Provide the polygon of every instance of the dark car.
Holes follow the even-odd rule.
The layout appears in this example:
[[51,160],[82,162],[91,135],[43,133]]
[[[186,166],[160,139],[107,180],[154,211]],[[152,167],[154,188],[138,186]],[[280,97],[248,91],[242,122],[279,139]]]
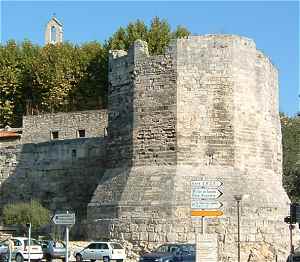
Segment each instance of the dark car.
[[140,262],[195,262],[196,252],[195,248],[195,244],[166,244],[159,246],[157,249],[150,253],[147,253],[140,257]]
[[298,253],[294,254],[290,254],[287,259],[287,262],[300,262],[300,254]]
[[[42,249],[44,254],[44,258],[48,261],[50,261],[53,259],[62,259],[63,261],[65,260],[66,252],[66,246],[64,242],[60,241],[46,240],[48,241],[43,241],[42,245]],[[69,254],[70,256],[70,251]]]

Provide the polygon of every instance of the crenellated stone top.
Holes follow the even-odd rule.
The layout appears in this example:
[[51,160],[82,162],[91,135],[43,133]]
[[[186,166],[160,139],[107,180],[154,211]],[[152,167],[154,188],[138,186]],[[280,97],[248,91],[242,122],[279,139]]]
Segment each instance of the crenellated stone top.
[[[268,56],[262,51],[257,48],[255,42],[251,39],[247,37],[237,35],[225,34],[207,34],[205,35],[194,35],[177,39],[173,39],[170,43],[165,50],[165,55],[172,54],[176,54],[178,49],[182,47],[189,46],[189,48],[210,48],[208,47],[217,48],[236,48],[243,49],[255,52],[258,59],[264,60],[274,66],[274,65]],[[158,55],[153,56],[149,55],[148,46],[147,42],[141,40],[137,40],[130,46],[128,51],[122,50],[110,50],[110,54],[109,58],[110,62],[110,66],[120,62],[114,61],[120,59],[123,61],[127,60],[127,63],[133,63],[137,61],[146,57],[153,57]]]

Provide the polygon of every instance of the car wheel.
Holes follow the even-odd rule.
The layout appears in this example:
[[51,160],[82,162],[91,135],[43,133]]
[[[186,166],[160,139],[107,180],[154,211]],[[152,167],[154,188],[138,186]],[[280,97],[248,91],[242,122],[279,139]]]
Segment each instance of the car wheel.
[[89,260],[92,262],[93,262],[97,261],[94,259]]
[[123,262],[123,259],[117,259],[116,262]]
[[21,254],[17,254],[16,257],[15,261],[18,262],[24,262],[24,259],[22,255]]
[[76,262],[81,262],[82,260],[82,256],[80,254],[76,254],[75,259],[76,257]]
[[110,260],[110,258],[106,256],[104,257],[103,258],[103,262],[109,262]]

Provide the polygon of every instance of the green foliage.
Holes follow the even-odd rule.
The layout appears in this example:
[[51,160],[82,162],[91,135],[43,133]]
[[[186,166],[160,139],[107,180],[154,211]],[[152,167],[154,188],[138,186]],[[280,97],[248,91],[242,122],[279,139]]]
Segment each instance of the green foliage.
[[283,149],[283,184],[290,198],[294,202],[300,202],[300,117],[292,117],[290,118],[283,115],[281,117]]
[[0,47],[0,129],[6,125],[15,126],[22,126],[22,115],[52,112],[97,109],[105,108],[107,103],[108,69],[108,54],[110,49],[127,49],[135,40],[140,39],[147,41],[149,46],[149,53],[154,54],[161,54],[172,38],[188,36],[189,32],[186,28],[180,26],[172,33],[166,20],[161,20],[156,16],[148,28],[143,21],[139,20],[129,23],[127,27],[121,27],[102,45],[97,42],[90,42],[78,46],[67,42],[55,45],[51,44],[42,47],[34,44],[27,40],[20,44],[10,41]]
[[0,128],[7,125],[14,126],[21,126],[22,116],[27,113],[32,114],[50,112],[84,110],[102,108],[106,107],[107,67],[107,50],[103,48],[101,44],[94,42],[86,43],[79,47],[68,43],[57,45],[50,44],[43,47],[38,46],[26,41],[18,46],[14,41],[10,41],[4,46],[0,46]]
[[14,123],[14,114],[18,100],[20,95],[19,91],[21,87],[21,83],[22,73],[20,65],[21,59],[20,49],[14,41],[9,41],[6,46],[7,47],[0,46],[0,123],[4,123],[10,125]]
[[165,49],[168,45],[170,43],[171,39],[185,37],[191,33],[183,26],[178,26],[174,32],[172,32],[170,26],[166,20],[155,17],[152,20],[149,29],[142,21],[138,20],[133,23],[129,23],[126,28],[120,27],[113,35],[108,41],[106,45],[107,49],[117,49],[128,50],[129,47],[135,40],[140,39],[146,41],[148,44],[149,54],[163,54]]
[[50,221],[50,215],[49,210],[48,210],[41,205],[38,201],[33,200],[29,203],[25,203],[9,204],[4,207],[3,212],[3,218],[4,224],[9,225],[17,224],[21,225],[25,225],[27,223],[31,223],[32,225],[32,229],[34,230],[40,227],[49,223]]

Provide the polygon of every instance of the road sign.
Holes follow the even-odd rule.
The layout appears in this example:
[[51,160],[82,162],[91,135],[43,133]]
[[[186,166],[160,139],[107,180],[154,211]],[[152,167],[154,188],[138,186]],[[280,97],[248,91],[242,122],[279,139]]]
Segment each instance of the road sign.
[[191,187],[194,188],[198,187],[199,189],[199,187],[208,188],[217,188],[221,186],[222,184],[222,182],[218,180],[208,179],[210,180],[205,180],[191,181]]
[[52,221],[55,223],[53,224],[62,225],[71,225],[75,224],[75,214],[73,213],[63,213],[61,214],[55,214],[52,219]]
[[218,209],[222,207],[222,203],[218,201],[203,200],[193,199],[191,201],[191,208],[194,209]]
[[219,198],[222,194],[223,193],[219,190],[215,188],[192,188],[191,193],[191,198],[194,199],[215,199]]
[[193,216],[204,217],[213,217],[222,216],[224,213],[222,211],[218,210],[192,210],[191,213],[192,218]]

